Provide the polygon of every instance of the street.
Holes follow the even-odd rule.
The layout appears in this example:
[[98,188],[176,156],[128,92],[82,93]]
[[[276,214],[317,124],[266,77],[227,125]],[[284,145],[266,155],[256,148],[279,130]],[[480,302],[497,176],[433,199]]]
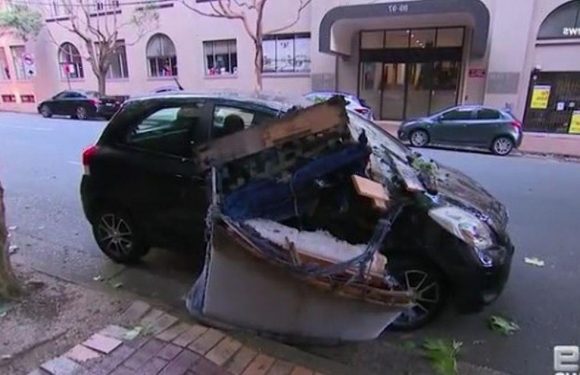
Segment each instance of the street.
[[[419,342],[426,337],[455,339],[463,343],[460,359],[471,363],[514,374],[543,374],[553,370],[553,345],[580,345],[580,322],[577,304],[580,275],[578,271],[577,221],[580,203],[576,189],[580,184],[580,164],[530,157],[498,157],[480,153],[426,149],[419,151],[426,156],[461,170],[477,180],[508,207],[510,214],[510,232],[516,248],[510,279],[501,298],[479,315],[462,316],[449,309],[433,324],[412,334],[403,335],[387,332],[377,341],[330,348],[306,348],[316,353],[348,364],[361,365],[376,370],[389,368],[391,359],[381,355],[382,347],[412,340]],[[199,268],[199,249],[192,249],[191,253],[175,253],[156,249],[149,254],[141,265],[130,268],[113,264],[101,253],[93,239],[90,227],[82,212],[79,193],[82,150],[96,141],[105,124],[100,121],[80,121],[58,118],[44,119],[36,115],[0,113],[0,178],[6,190],[9,225],[15,226],[12,242],[19,247],[18,254],[26,259],[37,270],[80,283],[98,283],[93,279],[99,276],[113,285],[120,282],[126,289],[179,307]],[[487,327],[486,320],[492,313],[515,319],[522,329],[510,337],[501,336]],[[546,262],[543,268],[524,263],[524,257],[538,257]]]

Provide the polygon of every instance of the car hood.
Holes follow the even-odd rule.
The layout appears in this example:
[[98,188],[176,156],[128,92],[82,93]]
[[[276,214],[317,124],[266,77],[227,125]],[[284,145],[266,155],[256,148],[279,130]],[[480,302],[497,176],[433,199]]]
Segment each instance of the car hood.
[[456,205],[473,213],[481,220],[487,223],[498,233],[503,233],[507,227],[508,219],[508,214],[504,205],[488,192],[477,182],[463,173],[455,169],[442,165],[438,165],[437,182],[438,195],[436,199],[437,203],[442,204],[446,203]]

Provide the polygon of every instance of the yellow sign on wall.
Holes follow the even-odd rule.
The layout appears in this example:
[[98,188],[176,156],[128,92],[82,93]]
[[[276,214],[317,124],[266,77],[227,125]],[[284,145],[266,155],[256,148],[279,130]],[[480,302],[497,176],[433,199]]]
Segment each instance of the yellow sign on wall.
[[551,86],[543,85],[536,85],[533,89],[530,107],[532,109],[547,109],[551,90]]
[[580,111],[574,111],[571,118],[571,121],[569,129],[569,133],[574,134],[580,134]]

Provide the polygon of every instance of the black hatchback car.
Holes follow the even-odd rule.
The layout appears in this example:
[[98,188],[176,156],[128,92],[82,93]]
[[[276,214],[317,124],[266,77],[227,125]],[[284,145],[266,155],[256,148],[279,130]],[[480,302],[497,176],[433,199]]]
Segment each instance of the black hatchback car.
[[84,120],[96,117],[102,117],[109,120],[116,112],[120,108],[121,100],[114,97],[101,96],[98,92],[90,91],[69,90],[58,93],[51,98],[40,103],[38,107],[38,111],[43,117],[47,118],[56,115],[69,116],[76,119]]
[[[258,96],[222,95],[196,95],[184,93],[166,93],[127,101],[112,119],[96,144],[84,151],[82,159],[85,171],[80,185],[84,212],[91,224],[96,241],[104,253],[116,262],[128,263],[136,261],[145,255],[150,247],[202,249],[206,213],[208,206],[207,173],[193,151],[202,149],[206,143],[229,134],[284,116],[298,106],[309,106],[313,103]],[[421,164],[429,164],[379,127],[353,112],[348,112],[349,127],[353,137],[367,136],[373,155],[370,160],[375,170],[386,182],[391,199],[404,200],[410,203],[394,224],[383,246],[389,269],[404,288],[413,288],[417,294],[416,307],[401,316],[393,326],[402,330],[417,328],[434,318],[444,305],[448,296],[453,295],[457,306],[464,312],[478,311],[498,297],[507,281],[514,248],[507,233],[508,216],[505,207],[473,180],[459,172],[442,166],[435,167],[430,180],[424,180]],[[419,192],[410,193],[401,182],[416,178]]]

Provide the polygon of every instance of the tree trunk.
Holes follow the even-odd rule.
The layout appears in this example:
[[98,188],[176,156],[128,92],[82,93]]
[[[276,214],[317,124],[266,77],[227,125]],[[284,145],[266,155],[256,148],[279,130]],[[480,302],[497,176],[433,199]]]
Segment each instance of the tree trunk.
[[254,61],[255,71],[255,90],[258,92],[262,91],[263,87],[262,81],[263,59],[263,49],[261,41],[259,42],[255,42],[255,57]]
[[0,298],[11,299],[17,298],[21,293],[22,291],[12,269],[8,253],[9,247],[8,234],[6,222],[5,208],[4,204],[3,195],[4,191],[0,183]]
[[101,73],[97,74],[98,88],[98,92],[102,95],[106,95],[106,72],[99,72]]

